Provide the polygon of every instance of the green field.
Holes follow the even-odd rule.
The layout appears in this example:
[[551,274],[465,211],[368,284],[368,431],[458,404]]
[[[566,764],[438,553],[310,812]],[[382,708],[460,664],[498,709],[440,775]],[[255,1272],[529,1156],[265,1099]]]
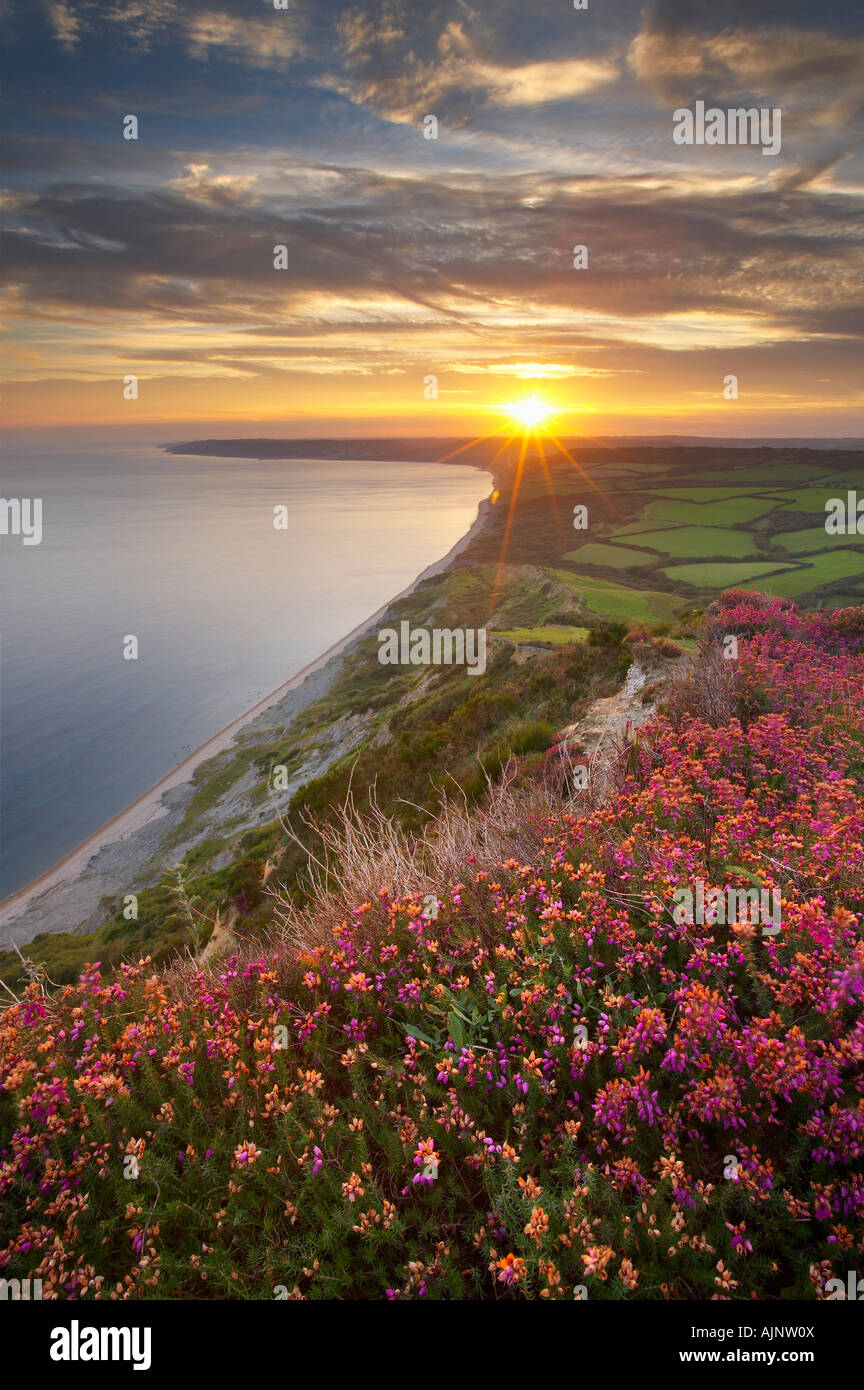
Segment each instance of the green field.
[[702,503],[673,499],[660,499],[651,502],[642,514],[644,519],[678,522],[690,525],[729,526],[742,525],[761,517],[784,503],[782,499],[757,498],[736,493],[724,500]]
[[582,599],[589,610],[597,616],[608,620],[635,623],[649,623],[671,620],[682,607],[683,601],[679,596],[652,590],[634,589],[609,581],[592,579],[567,571],[553,570],[554,577],[569,587],[574,595]]
[[847,549],[822,553],[809,557],[806,567],[799,571],[779,576],[768,584],[760,585],[765,591],[781,597],[793,598],[838,580],[864,574],[864,552],[855,552]]
[[[718,589],[746,586],[748,581],[762,578],[768,573],[776,573],[783,561],[762,563],[709,563],[669,566],[661,572],[670,580],[683,582],[698,587]],[[799,592],[804,592],[808,589],[816,586],[815,582],[806,581]],[[750,585],[757,588],[766,589],[766,585]]]
[[630,536],[635,536],[643,532],[665,530],[672,531],[678,528],[678,523],[666,522],[659,523],[655,520],[647,520],[643,519],[628,523],[618,528],[612,533],[615,538]]
[[[738,496],[752,496],[754,492],[754,487],[748,480],[748,486],[739,488],[726,486],[710,487],[652,488],[651,492],[654,496],[698,502],[708,502],[729,500]],[[776,485],[774,489],[766,489],[769,493],[777,490]]]
[[740,480],[737,476],[737,470],[729,474],[730,483],[736,486],[739,482],[751,490],[754,486],[768,486],[772,488],[786,488],[797,482],[815,481],[826,476],[827,471],[824,466],[815,466],[803,463],[784,463],[775,467],[767,468],[757,468],[752,471],[747,470],[746,477],[743,470]]
[[840,497],[845,503],[848,486],[844,485],[839,485],[828,487],[808,487],[789,492],[789,498],[783,510],[825,513],[826,504],[829,500]]
[[844,536],[832,536],[825,532],[824,526],[776,534],[770,538],[772,546],[781,546],[791,554],[795,555],[841,547],[845,543],[848,547],[848,538]]
[[733,560],[758,556],[753,537],[749,532],[721,528],[699,527],[677,527],[672,529],[641,533],[637,542],[672,558],[690,558],[715,555]]
[[562,558],[577,564],[586,564],[600,567],[629,568],[654,564],[655,557],[646,552],[613,545],[591,542],[575,550],[566,552]]
[[497,631],[490,629],[489,635],[517,643],[549,643],[556,646],[587,641],[589,630],[581,627],[558,625],[543,626],[519,628]]
[[[853,554],[854,540],[830,537],[820,525],[771,535],[772,520],[763,522],[771,513],[803,511],[820,514],[831,497],[845,496],[849,484],[824,482],[830,475],[825,468],[797,462],[770,472],[763,467],[741,473],[738,487],[737,471],[718,474],[723,481],[675,485],[675,478],[667,475],[666,486],[655,486],[646,478],[641,489],[624,484],[620,489],[623,508],[645,497],[646,503],[636,517],[613,528],[605,525],[606,536],[564,553],[565,561],[625,571],[662,565],[663,561],[695,561],[691,564],[669,563],[659,571],[671,582],[713,591],[738,585],[763,589],[779,596],[799,598],[836,581],[864,576],[864,557]],[[583,595],[590,609],[600,616],[636,621],[659,619],[668,607],[656,593],[647,598],[648,609],[612,582]]]

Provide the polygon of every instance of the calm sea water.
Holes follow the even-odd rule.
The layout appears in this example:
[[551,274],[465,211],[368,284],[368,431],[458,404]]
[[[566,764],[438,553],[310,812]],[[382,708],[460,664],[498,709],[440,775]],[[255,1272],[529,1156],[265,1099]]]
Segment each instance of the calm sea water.
[[[490,486],[488,476],[468,467],[359,462],[229,460],[165,455],[149,445],[76,454],[3,457],[1,495],[43,498],[43,540],[37,546],[0,534],[0,898],[45,870],[160,778],[203,741],[287,679],[407,585],[465,534]],[[139,660],[123,659],[123,638],[133,633],[139,640]],[[273,508],[287,507],[287,531],[273,528]]]

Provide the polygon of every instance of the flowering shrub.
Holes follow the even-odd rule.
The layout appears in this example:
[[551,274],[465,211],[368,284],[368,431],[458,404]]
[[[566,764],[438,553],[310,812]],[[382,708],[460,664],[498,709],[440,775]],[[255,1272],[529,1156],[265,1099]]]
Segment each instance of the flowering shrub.
[[[35,984],[0,1017],[0,1273],[42,1278],[45,1297],[735,1299],[825,1297],[826,1282],[864,1259],[864,942],[864,609],[804,616],[790,604],[733,592],[710,613],[705,642],[720,630],[740,637],[734,679],[739,715],[717,728],[680,706],[656,718],[630,750],[627,774],[613,803],[579,816],[565,809],[549,819],[535,863],[503,862],[493,875],[466,863],[461,882],[441,884],[436,917],[420,893],[392,901],[385,885],[334,931],[332,943],[298,957],[270,949],[207,972],[156,973],[146,959],[104,978],[95,963],[77,985],[48,996]],[[697,879],[720,888],[757,882],[781,893],[782,928],[769,937],[749,922],[682,924],[672,913],[674,890]]]

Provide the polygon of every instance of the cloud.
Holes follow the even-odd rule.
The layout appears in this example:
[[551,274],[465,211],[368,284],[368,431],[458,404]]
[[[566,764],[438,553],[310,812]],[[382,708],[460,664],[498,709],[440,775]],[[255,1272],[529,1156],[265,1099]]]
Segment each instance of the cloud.
[[137,52],[146,52],[158,44],[178,44],[193,60],[206,61],[213,55],[254,68],[282,70],[301,53],[305,16],[295,0],[284,10],[261,8],[264,18],[250,17],[248,0],[233,0],[225,0],[216,11],[199,0],[40,0],[56,42],[67,53],[82,50],[85,39],[104,47],[110,41]]
[[368,12],[352,11],[339,25],[346,60],[338,75],[328,74],[320,80],[356,103],[365,105],[394,121],[412,122],[429,113],[441,115],[440,105],[445,102],[450,119],[463,120],[473,99],[492,107],[534,107],[586,97],[618,79],[620,66],[614,56],[568,57],[529,62],[503,61],[483,51],[477,40],[467,33],[464,20],[450,20],[443,28],[428,59],[416,55],[400,17],[402,8],[385,3],[380,24]]
[[[440,374],[442,398],[478,402],[533,381],[556,400],[611,402],[623,410],[714,399],[728,370],[742,375],[742,405],[765,397],[852,407],[864,370],[864,247],[861,164],[842,125],[858,113],[862,71],[860,0],[832,0],[831,7],[791,0],[620,0],[579,16],[566,0],[499,0],[491,7],[468,0],[322,0],[275,12],[269,0],[37,0],[13,30],[29,61],[7,60],[21,131],[4,153],[14,191],[6,202],[4,322],[21,345],[14,375],[48,400],[58,377],[115,385],[129,361],[186,400],[178,379],[214,382],[196,391],[249,412],[270,400],[325,401],[418,398],[427,373]],[[783,104],[784,154],[775,164],[724,149],[677,152],[670,146],[671,109],[699,98],[726,105]],[[142,111],[142,141],[132,149],[118,134],[120,111]],[[427,113],[442,121],[440,142],[425,142],[416,127]],[[44,61],[55,81],[30,89],[28,73]],[[589,270],[573,270],[576,243],[589,247]],[[288,270],[274,271],[273,247],[288,246]]]
[[850,156],[842,155],[830,155],[807,161],[793,168],[779,171],[772,176],[772,182],[777,190],[784,193],[811,188],[821,187],[827,191],[830,187],[831,177],[837,169]]
[[470,64],[453,72],[451,78],[453,85],[484,91],[488,103],[506,106],[534,106],[586,96],[618,78],[618,66],[610,60],[592,59],[568,59],[530,63],[513,69],[489,64]]
[[[421,352],[433,327],[447,359],[501,368],[568,362],[563,352],[610,340],[678,345],[708,341],[764,342],[861,333],[864,284],[860,199],[803,180],[789,188],[731,179],[725,192],[720,175],[708,186],[685,179],[562,178],[506,175],[396,177],[350,168],[279,165],[279,181],[258,170],[239,176],[240,158],[212,156],[186,166],[165,187],[131,192],[120,187],[68,184],[19,195],[6,241],[5,270],[19,300],[49,313],[69,307],[86,316],[141,312],[170,326],[179,320],[219,326],[224,334],[250,322],[330,342],[346,332],[399,333],[403,352]],[[589,270],[573,271],[571,250],[575,240],[589,247]],[[285,243],[289,269],[273,270],[273,247]],[[524,206],[529,191],[540,189],[542,205]],[[260,174],[254,201],[242,183]]]
[[169,182],[169,187],[192,200],[225,205],[235,203],[240,199],[247,196],[257,180],[257,174],[240,175],[229,173],[215,175],[211,174],[210,165],[206,163],[192,163],[185,166],[184,173]]
[[171,33],[175,26],[183,21],[182,9],[177,0],[114,0],[105,13],[105,19],[122,31],[123,38],[134,48],[146,50],[165,33]]
[[65,0],[43,0],[43,8],[58,45],[66,52],[73,52],[77,47],[81,32],[81,16],[73,3],[69,3]]
[[750,97],[792,108],[827,124],[842,125],[861,110],[864,99],[864,38],[780,26],[760,29],[749,28],[717,33],[692,32],[646,27],[632,40],[626,58],[634,75],[649,86],[661,102],[671,105],[685,104],[701,97],[712,102]]
[[211,13],[197,16],[187,21],[186,34],[190,57],[206,60],[214,50],[220,56],[260,68],[283,68],[301,52],[299,17],[297,11],[280,11],[266,20],[258,20],[226,13]]
[[445,370],[464,375],[504,375],[526,380],[564,380],[575,377],[598,377],[614,374],[603,368],[567,365],[558,363],[516,362],[464,362],[451,363]]
[[[717,33],[747,28],[752,23],[754,11],[753,0],[649,0],[642,13],[652,28],[665,32]],[[818,29],[828,27],[856,31],[860,25],[860,0],[832,0],[830,8],[814,6],[813,0],[758,0],[759,27],[794,27],[802,29]]]
[[128,46],[145,50],[164,32],[169,32],[183,17],[177,0],[41,0],[42,8],[57,43],[66,52],[77,52],[86,37],[102,40],[108,37],[112,29]]

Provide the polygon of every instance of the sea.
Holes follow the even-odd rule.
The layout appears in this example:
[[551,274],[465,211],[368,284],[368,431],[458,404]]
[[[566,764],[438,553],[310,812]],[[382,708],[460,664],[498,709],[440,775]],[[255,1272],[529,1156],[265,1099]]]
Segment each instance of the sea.
[[0,465],[0,497],[41,501],[41,541],[25,545],[23,535],[0,534],[0,900],[46,870],[143,793],[202,743],[292,676],[403,589],[466,534],[491,486],[488,474],[460,464],[237,459],[170,455],[151,445],[96,446],[84,452],[5,454]]

